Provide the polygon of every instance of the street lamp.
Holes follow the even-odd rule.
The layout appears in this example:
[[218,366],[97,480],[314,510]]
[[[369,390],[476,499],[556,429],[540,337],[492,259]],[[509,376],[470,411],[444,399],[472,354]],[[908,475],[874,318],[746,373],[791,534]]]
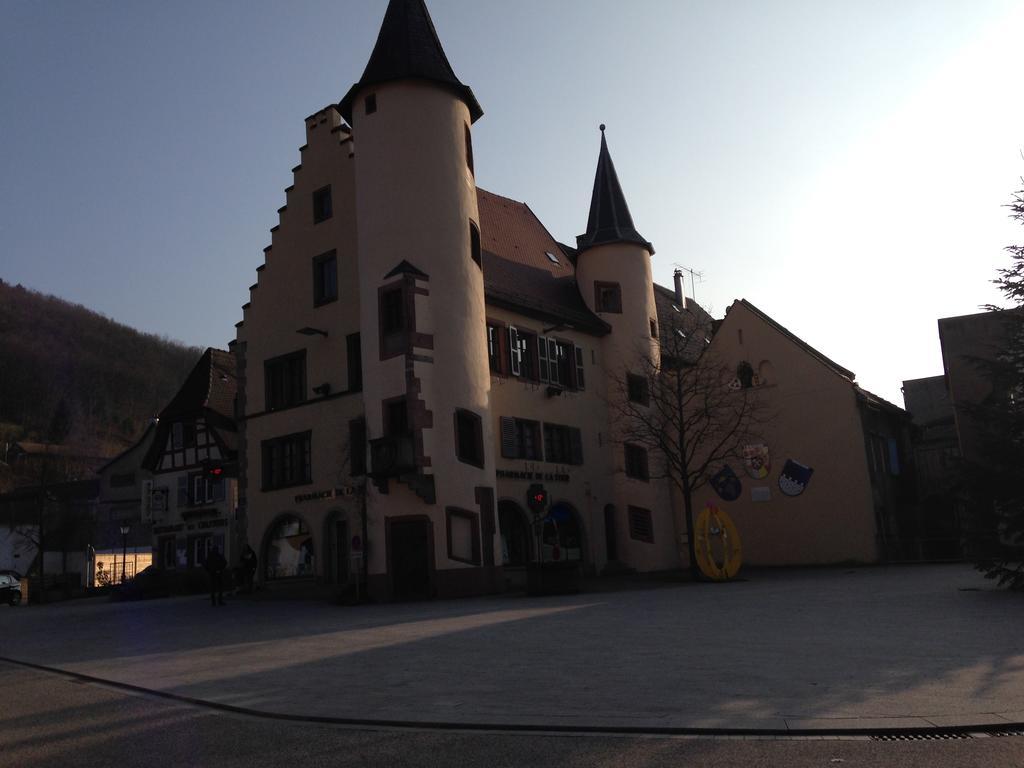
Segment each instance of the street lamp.
[[126,580],[126,560],[127,538],[128,534],[130,531],[130,526],[126,524],[120,526],[120,532],[122,535],[123,544],[122,561],[122,571],[121,584]]

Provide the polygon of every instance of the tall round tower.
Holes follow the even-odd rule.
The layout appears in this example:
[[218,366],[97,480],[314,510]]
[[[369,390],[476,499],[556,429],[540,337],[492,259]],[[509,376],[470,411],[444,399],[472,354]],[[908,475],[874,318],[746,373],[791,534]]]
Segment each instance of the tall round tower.
[[636,230],[609,152],[605,135],[605,126],[601,124],[601,144],[586,233],[577,237],[577,281],[583,297],[589,308],[612,326],[612,333],[605,337],[605,359],[610,375],[616,376],[625,370],[642,372],[643,357],[658,363],[657,319],[651,264],[654,247]]
[[[652,378],[660,365],[659,330],[651,267],[652,245],[636,230],[608,149],[604,125],[586,233],[577,237],[577,283],[587,306],[611,326],[611,332],[602,339],[602,357],[607,378],[608,398],[613,403],[610,416],[609,462],[615,471],[611,487],[614,522],[606,525],[606,535],[616,536],[615,550],[628,565],[656,562],[676,565],[677,531],[667,485],[650,479],[657,456],[647,457],[647,446],[629,444],[630,425],[624,422],[626,409],[615,401],[632,399],[631,407],[645,408]],[[628,534],[637,515],[650,522],[652,533],[649,541],[641,541]]]
[[363,378],[372,483],[368,500],[371,521],[369,559],[370,589],[400,598],[419,581],[427,594],[453,594],[484,590],[495,577],[496,542],[493,505],[495,470],[489,401],[490,382],[478,214],[470,128],[483,113],[470,88],[460,83],[448,62],[423,0],[391,0],[366,70],[339,105],[340,113],[353,126]]

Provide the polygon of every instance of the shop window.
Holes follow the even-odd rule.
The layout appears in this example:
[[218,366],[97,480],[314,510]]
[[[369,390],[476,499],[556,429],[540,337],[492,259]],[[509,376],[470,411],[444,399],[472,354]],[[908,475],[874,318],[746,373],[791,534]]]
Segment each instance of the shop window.
[[311,483],[311,432],[304,432],[268,440],[262,442],[262,490],[271,490]]
[[627,394],[630,402],[637,403],[645,406],[649,405],[649,383],[646,377],[634,374],[627,374]]
[[482,433],[482,420],[480,416],[470,411],[462,409],[457,409],[454,416],[455,420],[456,455],[459,461],[483,468],[484,464],[484,451]]
[[547,462],[575,465],[583,464],[581,432],[578,428],[546,423],[543,425],[544,445],[544,454]]
[[265,407],[268,412],[298,405],[306,401],[306,352],[304,350],[265,361],[264,365],[265,375]]
[[338,296],[337,262],[336,251],[332,250],[313,258],[313,284],[314,306],[320,306],[337,300]]
[[618,283],[602,282],[595,282],[595,308],[596,312],[617,313],[622,313],[621,288]]
[[544,523],[542,535],[544,562],[578,561],[582,560],[583,547],[582,542],[582,534],[576,513],[568,504],[559,502],[553,505]]
[[632,539],[648,543],[654,543],[652,514],[650,510],[632,506],[628,506],[628,515],[630,536]]
[[503,458],[534,460],[543,460],[540,423],[535,421],[505,417],[501,417],[500,421],[501,429],[501,449]]
[[264,572],[267,580],[308,577],[315,575],[315,556],[311,532],[305,521],[294,515],[289,515],[280,519],[269,533],[264,558],[265,568]]
[[624,447],[625,471],[626,476],[631,478],[645,481],[649,481],[648,451],[643,447],[627,443]]
[[450,507],[446,509],[448,557],[452,560],[473,565],[480,565],[480,546],[479,517],[476,513],[456,508]]
[[332,195],[331,186],[328,185],[313,192],[313,213],[314,225],[331,218],[333,214],[332,203]]

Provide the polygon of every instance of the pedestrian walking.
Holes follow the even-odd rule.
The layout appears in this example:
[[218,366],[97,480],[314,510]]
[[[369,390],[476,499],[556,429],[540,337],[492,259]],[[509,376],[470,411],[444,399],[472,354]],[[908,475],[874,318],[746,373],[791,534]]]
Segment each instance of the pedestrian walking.
[[247,545],[245,553],[243,554],[241,563],[244,577],[245,592],[250,595],[254,589],[254,580],[258,565],[258,558],[251,546]]
[[212,606],[225,605],[223,592],[224,588],[224,574],[227,567],[227,563],[223,555],[217,547],[214,547],[207,556],[205,563],[205,567],[210,576],[210,597]]

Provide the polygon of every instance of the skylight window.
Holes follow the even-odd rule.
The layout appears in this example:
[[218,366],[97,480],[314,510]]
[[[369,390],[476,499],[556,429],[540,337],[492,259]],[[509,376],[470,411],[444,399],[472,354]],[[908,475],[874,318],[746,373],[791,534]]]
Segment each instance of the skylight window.
[[680,329],[676,329],[676,333],[681,339],[686,340],[688,337],[686,333],[682,330]]
[[544,252],[550,262],[556,264],[560,264],[558,257],[554,254],[550,252]]

